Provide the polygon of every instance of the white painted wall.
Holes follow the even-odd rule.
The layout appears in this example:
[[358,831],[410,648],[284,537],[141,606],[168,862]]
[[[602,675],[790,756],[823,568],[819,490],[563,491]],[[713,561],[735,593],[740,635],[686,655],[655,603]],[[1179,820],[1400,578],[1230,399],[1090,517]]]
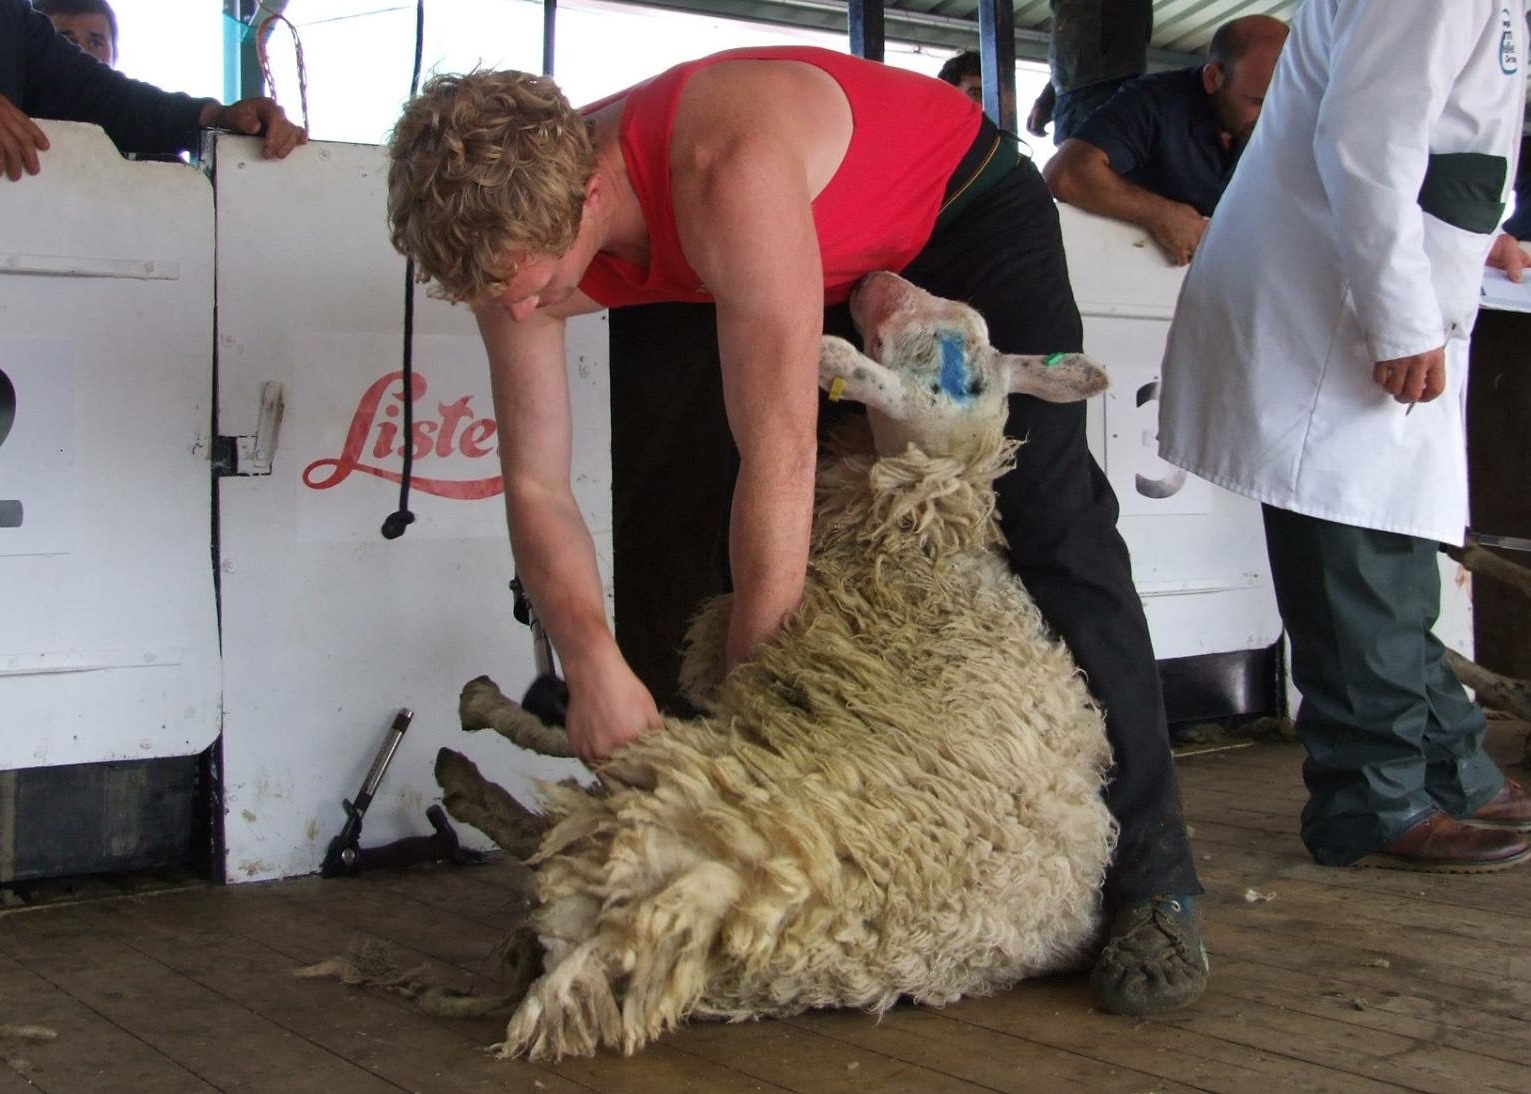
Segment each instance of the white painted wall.
[[0,446],[0,563],[0,769],[183,755],[200,751],[215,739],[219,725],[219,658],[208,531],[211,498],[207,458],[211,387],[213,202],[207,177],[186,165],[126,162],[97,127],[42,121],[52,145],[37,177],[0,181],[0,366],[15,392],[15,419]]
[[[423,811],[437,794],[431,763],[442,744],[467,752],[496,782],[529,801],[532,777],[563,777],[583,769],[519,752],[500,740],[469,736],[456,727],[457,696],[463,682],[485,672],[517,696],[534,675],[528,630],[513,621],[507,583],[512,574],[495,451],[487,365],[470,311],[433,300],[417,285],[414,351],[416,425],[427,437],[417,448],[411,508],[418,518],[401,539],[385,541],[378,528],[398,502],[399,455],[404,263],[388,243],[385,219],[386,154],[377,146],[311,142],[283,162],[263,162],[247,139],[221,137],[216,153],[219,422],[224,434],[254,433],[263,383],[281,383],[286,407],[271,475],[221,480],[220,514],[225,680],[225,795],[229,877],[252,880],[314,871],[342,821],[341,799],[355,794],[398,707],[417,714],[364,821],[364,846],[429,831]],[[572,325],[570,377],[577,421],[576,489],[610,579],[609,423],[605,325],[603,314]]]

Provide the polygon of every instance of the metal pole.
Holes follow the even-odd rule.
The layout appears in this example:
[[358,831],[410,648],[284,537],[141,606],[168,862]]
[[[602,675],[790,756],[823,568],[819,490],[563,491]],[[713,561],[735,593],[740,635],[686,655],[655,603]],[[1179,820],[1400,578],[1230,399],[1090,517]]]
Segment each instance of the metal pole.
[[883,0],[849,0],[847,13],[851,52],[856,56],[879,62],[885,59],[885,12]]
[[557,0],[543,0],[543,49],[542,74],[549,76],[554,75],[555,41],[555,34],[557,7]]
[[[1015,40],[1013,0],[979,0],[980,46],[984,111],[1002,129],[1012,133],[1017,132],[1016,105],[1014,101]],[[1002,96],[1001,89],[1009,90],[1010,94]]]
[[233,102],[240,98],[243,57],[242,47],[248,33],[248,9],[253,6],[253,0],[223,0],[223,97],[226,102]]

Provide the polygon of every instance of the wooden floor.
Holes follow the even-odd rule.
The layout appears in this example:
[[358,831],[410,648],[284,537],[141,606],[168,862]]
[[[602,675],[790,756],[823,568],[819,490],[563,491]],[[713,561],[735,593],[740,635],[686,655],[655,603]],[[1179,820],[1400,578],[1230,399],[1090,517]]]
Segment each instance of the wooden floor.
[[[429,1019],[395,996],[291,977],[290,969],[345,951],[357,935],[390,942],[403,962],[428,962],[463,987],[492,975],[491,951],[519,911],[513,869],[505,865],[219,888],[197,887],[17,909],[0,914],[0,1024],[43,1026],[58,1036],[50,1041],[0,1040],[0,1094],[247,1092],[346,1094],[489,1091],[736,1094],[765,1091],[948,1094],[974,1091],[1240,1094],[1531,1091],[1531,865],[1494,877],[1456,877],[1318,868],[1294,835],[1301,796],[1297,745],[1270,743],[1183,758],[1179,765],[1207,896],[1203,913],[1215,973],[1208,994],[1192,1009],[1148,1021],[1094,1014],[1081,978],[1051,980],[940,1010],[901,1008],[878,1020],[855,1012],[733,1026],[697,1024],[628,1059],[612,1055],[543,1067],[489,1058],[479,1048],[498,1038],[497,1022]],[[1500,724],[1494,732],[1494,750],[1504,761],[1518,760],[1526,727]]]

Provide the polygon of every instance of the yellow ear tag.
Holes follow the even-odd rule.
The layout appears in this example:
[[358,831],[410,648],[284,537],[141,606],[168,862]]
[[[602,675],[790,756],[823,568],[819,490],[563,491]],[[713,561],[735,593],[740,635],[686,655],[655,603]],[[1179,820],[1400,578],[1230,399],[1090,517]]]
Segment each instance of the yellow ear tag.
[[836,376],[832,381],[827,394],[829,402],[839,402],[846,386],[844,378]]

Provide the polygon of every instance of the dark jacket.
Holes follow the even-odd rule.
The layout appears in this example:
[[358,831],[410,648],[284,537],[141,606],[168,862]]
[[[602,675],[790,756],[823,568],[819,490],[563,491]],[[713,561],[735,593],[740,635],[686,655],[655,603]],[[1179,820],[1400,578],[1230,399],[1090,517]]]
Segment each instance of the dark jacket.
[[1052,19],[1049,52],[1052,83],[1058,92],[1067,93],[1102,81],[1139,75],[1146,70],[1148,49],[1153,25],[1153,5],[1151,0],[1051,0]]
[[211,100],[166,91],[126,77],[84,53],[57,32],[47,17],[35,11],[27,0],[0,0],[0,92],[29,117],[98,123],[123,153],[166,154],[188,150],[196,145],[200,112]]

